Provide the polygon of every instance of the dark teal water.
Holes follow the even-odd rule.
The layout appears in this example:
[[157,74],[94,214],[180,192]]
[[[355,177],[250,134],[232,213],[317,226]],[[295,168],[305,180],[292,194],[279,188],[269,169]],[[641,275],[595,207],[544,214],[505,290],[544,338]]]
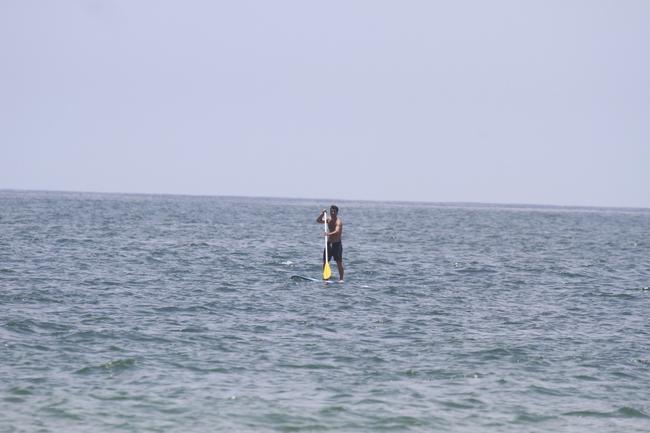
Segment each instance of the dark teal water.
[[344,285],[292,281],[291,274],[319,277],[323,229],[313,221],[329,201],[0,191],[0,432],[274,432],[279,431],[408,432],[650,432],[650,210],[587,209],[340,202],[347,273]]

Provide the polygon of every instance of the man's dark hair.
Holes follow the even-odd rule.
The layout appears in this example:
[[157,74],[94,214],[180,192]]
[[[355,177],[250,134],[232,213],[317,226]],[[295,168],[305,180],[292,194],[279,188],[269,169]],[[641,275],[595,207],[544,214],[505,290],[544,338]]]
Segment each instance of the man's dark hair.
[[339,212],[339,208],[335,205],[331,205],[330,207],[331,211],[332,209],[336,211],[337,213]]

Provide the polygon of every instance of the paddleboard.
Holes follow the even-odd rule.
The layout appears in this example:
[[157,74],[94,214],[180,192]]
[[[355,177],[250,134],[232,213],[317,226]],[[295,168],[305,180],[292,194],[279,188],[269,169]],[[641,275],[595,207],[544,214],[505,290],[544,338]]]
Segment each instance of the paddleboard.
[[310,277],[299,275],[293,275],[289,278],[294,281],[300,281],[319,282],[329,284],[341,283],[343,282],[334,279],[326,280],[318,279]]
[[291,280],[296,281],[306,281],[319,282],[323,281],[323,280],[305,276],[299,275],[292,275],[291,278]]

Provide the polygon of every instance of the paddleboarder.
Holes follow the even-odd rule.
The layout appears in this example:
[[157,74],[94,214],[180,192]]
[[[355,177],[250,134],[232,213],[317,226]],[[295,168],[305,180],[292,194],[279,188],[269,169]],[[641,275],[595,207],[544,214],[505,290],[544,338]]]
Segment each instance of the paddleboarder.
[[330,261],[332,257],[336,260],[339,276],[339,282],[343,282],[344,278],[343,256],[342,237],[343,222],[338,216],[339,208],[335,205],[331,205],[330,210],[330,217],[325,221],[324,217],[326,217],[326,209],[322,210],[316,222],[320,224],[325,224],[327,221],[327,228],[325,231],[325,236],[327,236],[327,259],[325,248],[323,252],[323,267],[325,267],[326,262]]

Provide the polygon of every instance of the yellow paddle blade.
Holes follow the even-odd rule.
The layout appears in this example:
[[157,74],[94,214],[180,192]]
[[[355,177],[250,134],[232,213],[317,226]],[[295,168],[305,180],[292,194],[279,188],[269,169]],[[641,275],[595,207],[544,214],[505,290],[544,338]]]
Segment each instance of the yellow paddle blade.
[[326,262],[324,267],[323,270],[323,279],[325,280],[329,280],[331,276],[331,271],[329,262]]

